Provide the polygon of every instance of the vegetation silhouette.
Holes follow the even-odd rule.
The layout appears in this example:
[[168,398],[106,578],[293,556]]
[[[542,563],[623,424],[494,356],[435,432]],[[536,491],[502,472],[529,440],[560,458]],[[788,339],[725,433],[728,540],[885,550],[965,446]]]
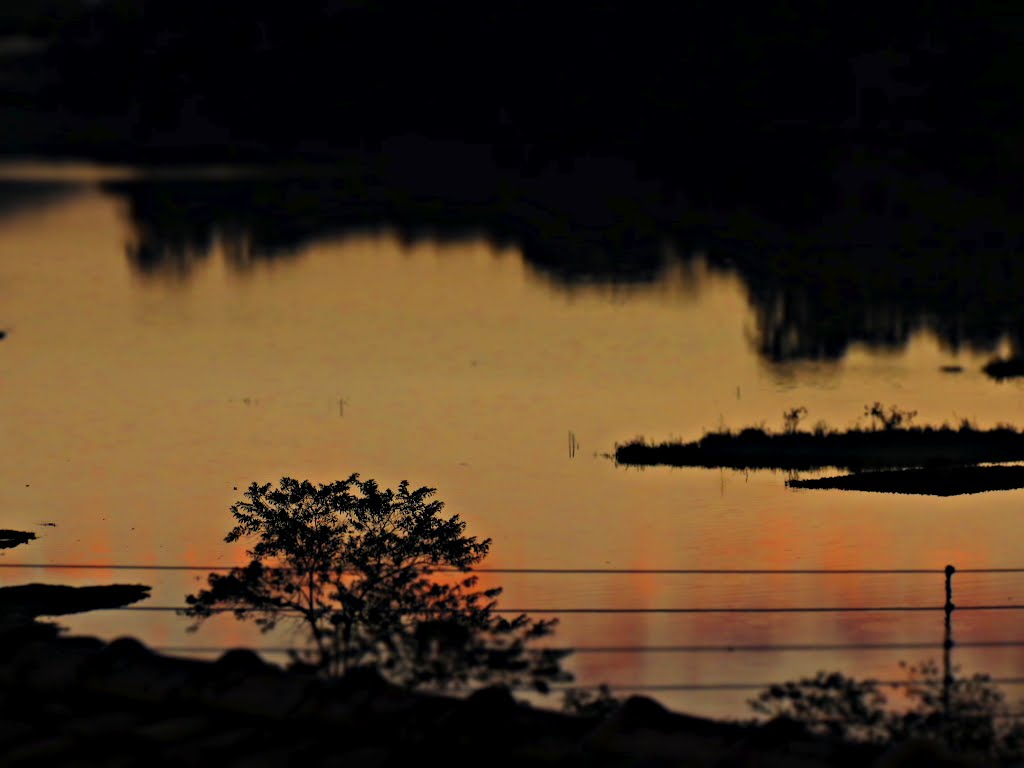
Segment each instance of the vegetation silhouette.
[[[209,574],[208,587],[188,596],[183,614],[194,619],[193,630],[217,611],[229,610],[268,631],[284,621],[295,621],[308,635],[308,646],[292,653],[292,667],[334,678],[356,668],[372,667],[389,681],[410,688],[427,687],[449,689],[498,684],[547,692],[551,682],[572,680],[560,664],[570,651],[529,647],[533,641],[552,634],[556,620],[533,620],[522,614],[508,620],[495,613],[500,588],[476,589],[477,576],[464,575],[487,555],[491,541],[464,535],[465,524],[457,516],[443,517],[443,503],[433,498],[436,488],[411,489],[405,480],[393,491],[354,475],[325,485],[283,477],[278,486],[251,484],[243,500],[230,507],[236,524],[224,541],[253,540],[250,563],[227,574]],[[453,569],[461,575],[452,578],[438,569]]]
[[799,423],[807,413],[806,407],[802,406],[798,406],[784,412],[783,416],[784,426],[784,432],[788,434],[795,434],[798,430]]
[[770,686],[748,702],[755,713],[772,718],[787,718],[802,724],[812,733],[823,734],[854,742],[888,743],[924,739],[942,743],[955,753],[989,760],[1012,761],[1024,758],[1024,721],[1007,705],[1005,695],[986,673],[963,677],[955,667],[948,690],[944,684],[944,676],[936,661],[926,660],[915,664],[900,663],[906,674],[905,701],[902,706],[892,707],[885,693],[886,685],[874,679],[855,679],[838,672],[819,672],[814,676]]
[[948,425],[917,427],[908,426],[916,413],[893,406],[887,409],[878,402],[865,407],[865,414],[873,419],[874,427],[869,429],[858,428],[836,431],[819,422],[812,432],[797,430],[797,424],[802,414],[798,408],[784,413],[784,432],[772,433],[760,427],[747,427],[737,432],[722,428],[693,441],[650,442],[640,438],[615,446],[614,457],[616,463],[629,466],[667,465],[718,468],[807,470],[834,467],[853,470],[919,467],[960,466],[981,463],[1024,461],[1024,432],[1009,425],[999,425],[990,429],[978,429],[966,420],[955,428]]
[[[1021,120],[1011,72],[1020,65],[1016,28],[1003,24],[993,2],[957,9],[921,0],[886,9],[886,25],[872,24],[872,15],[820,4],[758,6],[740,15],[703,0],[678,8],[645,8],[614,1],[540,8],[519,2],[481,5],[467,0],[349,2],[345,0],[300,0],[286,6],[266,0],[226,0],[213,8],[199,0],[82,2],[79,12],[49,20],[52,44],[45,61],[41,103],[73,113],[105,117],[109,131],[68,137],[103,141],[108,151],[123,138],[130,147],[165,151],[226,147],[239,152],[329,152],[332,143],[369,143],[402,130],[504,144],[529,155],[530,148],[575,146],[585,150],[611,146],[689,167],[703,156],[742,170],[750,156],[744,141],[733,141],[731,163],[722,133],[748,137],[769,128],[832,127],[853,119],[858,127],[911,133],[920,126],[979,133],[991,141],[997,125],[1011,134]],[[755,176],[729,174],[732,185],[766,184]],[[530,56],[521,56],[523,41],[529,41]]]
[[865,406],[864,414],[869,417],[874,425],[879,426],[885,431],[898,430],[905,425],[908,429],[918,412],[902,409],[894,405],[887,408],[881,403],[877,401],[875,403]]
[[59,32],[62,26],[81,15],[86,4],[79,0],[23,0],[22,2],[7,4],[0,8],[0,36],[45,38]]

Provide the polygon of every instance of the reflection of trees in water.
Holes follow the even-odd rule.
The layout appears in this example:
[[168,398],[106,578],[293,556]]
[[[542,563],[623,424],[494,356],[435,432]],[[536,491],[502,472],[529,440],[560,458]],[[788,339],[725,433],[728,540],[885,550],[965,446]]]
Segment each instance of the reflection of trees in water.
[[[444,179],[445,191],[434,195],[421,176],[374,176],[364,171],[341,176],[209,181],[128,182],[108,185],[106,190],[124,200],[132,232],[127,253],[133,266],[144,274],[185,276],[219,247],[231,266],[241,271],[259,262],[297,254],[314,241],[384,228],[411,242],[423,237],[452,240],[481,235],[499,244],[516,243],[531,269],[562,291],[595,285],[627,288],[662,284],[668,275],[693,273],[706,250],[711,269],[736,274],[745,286],[755,319],[752,344],[767,360],[840,359],[852,343],[898,349],[920,330],[931,330],[952,352],[967,347],[991,352],[1005,337],[1019,351],[1024,322],[1019,296],[1024,283],[1024,266],[1015,253],[1023,235],[1009,205],[959,189],[906,163],[896,167],[870,154],[838,158],[829,183],[822,168],[804,175],[800,191],[757,192],[753,202],[705,200],[699,204],[614,168],[605,177],[581,167],[522,176],[496,171],[476,172],[472,179]],[[776,214],[789,200],[795,212],[788,220]],[[813,211],[807,200],[821,198]]]
[[131,265],[144,274],[184,276],[219,247],[232,266],[243,269],[257,262],[293,255],[315,241],[374,230],[389,230],[410,243],[425,238],[451,241],[483,236],[500,244],[515,242],[523,249],[529,264],[561,285],[655,283],[677,260],[667,253],[664,238],[650,214],[634,210],[637,200],[625,188],[617,198],[595,193],[594,188],[577,189],[570,205],[564,204],[573,191],[545,183],[546,193],[527,199],[502,181],[486,180],[483,189],[452,191],[440,198],[430,190],[410,191],[365,186],[349,178],[310,177],[208,182],[178,181],[112,183],[105,189],[125,201],[131,231],[127,250]]
[[915,256],[888,251],[869,254],[820,251],[766,258],[767,269],[755,266],[747,258],[732,263],[746,285],[756,324],[752,342],[765,358],[778,362],[812,359],[840,359],[852,343],[862,343],[874,348],[893,349],[902,348],[915,333],[930,330],[950,352],[967,348],[991,352],[1005,339],[1018,351],[1024,326],[1024,313],[1019,305],[1019,293],[1024,284],[1024,266],[1013,253],[938,252]]
[[306,243],[324,235],[319,226],[309,226],[302,214],[302,205],[289,205],[290,197],[285,193],[274,201],[273,187],[211,182],[169,182],[151,184],[115,183],[107,187],[126,199],[131,232],[126,245],[127,255],[134,268],[146,275],[187,276],[219,248],[234,269],[244,269],[261,260],[269,260],[288,255]]
[[839,153],[834,171],[834,204],[818,222],[785,232],[751,230],[748,244],[730,249],[717,263],[733,268],[745,282],[756,319],[755,346],[770,361],[842,358],[851,342],[889,349],[902,347],[917,331],[930,330],[952,352],[968,347],[991,352],[1005,336],[1016,349],[1024,324],[1018,296],[1024,284],[1024,266],[1017,255],[1024,238],[1010,195],[1000,195],[995,189],[956,184],[932,169],[931,154],[895,153],[893,159],[863,146]]

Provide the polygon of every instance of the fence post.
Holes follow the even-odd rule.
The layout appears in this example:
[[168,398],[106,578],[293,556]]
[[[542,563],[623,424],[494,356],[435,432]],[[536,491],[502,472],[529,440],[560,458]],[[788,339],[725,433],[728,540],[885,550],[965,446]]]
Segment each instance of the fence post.
[[943,685],[942,692],[943,712],[945,720],[949,722],[951,715],[951,691],[953,683],[951,652],[954,645],[952,635],[952,613],[955,607],[952,601],[952,577],[956,570],[953,565],[946,565],[945,570],[945,589],[946,599],[944,607],[944,621],[945,635],[943,645]]

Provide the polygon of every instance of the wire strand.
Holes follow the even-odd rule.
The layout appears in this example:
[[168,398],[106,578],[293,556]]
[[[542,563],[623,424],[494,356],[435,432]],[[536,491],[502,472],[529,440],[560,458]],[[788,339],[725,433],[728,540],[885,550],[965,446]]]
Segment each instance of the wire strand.
[[[940,642],[897,642],[889,643],[804,644],[643,645],[621,646],[576,646],[569,648],[546,647],[533,649],[538,652],[565,651],[575,654],[654,653],[728,653],[793,652],[877,651],[900,650],[938,650],[944,647]],[[236,649],[241,646],[154,646],[151,650],[169,653],[221,653]],[[1001,640],[955,643],[956,648],[1001,648],[1024,647],[1024,640]],[[249,650],[259,653],[284,653],[304,650],[298,646],[244,646]]]
[[[537,574],[549,575],[760,575],[944,575],[944,569],[925,569],[915,568],[893,569],[627,569],[605,568],[473,568],[466,571],[455,568],[437,568],[432,572],[439,573]],[[26,568],[60,570],[125,570],[178,571],[229,571],[235,568],[244,568],[244,565],[122,564],[68,563],[0,563],[0,568]],[[1024,573],[1024,567],[957,569],[957,574],[1002,573]],[[283,569],[267,568],[267,570],[287,570]]]
[[[926,606],[820,606],[798,607],[789,606],[767,607],[689,607],[633,608],[570,607],[552,608],[495,608],[493,612],[499,614],[711,614],[773,614],[796,613],[872,613],[895,612],[943,612],[946,608],[940,605]],[[110,608],[98,608],[94,610],[148,611],[152,612],[188,610],[188,606],[147,606],[130,605]],[[302,615],[297,611],[269,609],[262,611],[258,609],[225,607],[203,609],[216,613],[258,613],[272,611],[281,615]],[[1024,604],[957,606],[955,611],[999,611],[1024,609]]]
[[[700,683],[633,684],[607,684],[595,685],[553,684],[551,689],[564,690],[595,690],[606,689],[612,691],[691,691],[766,690],[778,685],[778,682],[748,682],[724,683]],[[912,685],[941,683],[941,680],[923,680],[919,679],[903,680],[876,680],[867,681],[883,687],[906,687]],[[994,684],[1015,685],[1024,685],[1024,677],[1011,677],[1009,678],[992,678],[987,681]]]

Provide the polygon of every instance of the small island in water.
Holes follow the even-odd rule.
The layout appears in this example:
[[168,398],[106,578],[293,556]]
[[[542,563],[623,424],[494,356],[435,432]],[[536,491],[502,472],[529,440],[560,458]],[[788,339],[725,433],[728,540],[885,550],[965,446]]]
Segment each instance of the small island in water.
[[958,426],[910,426],[916,412],[876,404],[865,407],[865,414],[873,420],[870,426],[838,431],[819,423],[811,432],[798,427],[807,410],[800,407],[784,413],[784,430],[774,433],[762,427],[749,427],[736,431],[724,429],[708,433],[694,441],[649,442],[639,438],[615,447],[614,458],[617,464],[629,466],[663,466],[802,471],[836,468],[854,473],[844,476],[803,480],[789,479],[787,486],[803,488],[826,488],[937,495],[952,495],[1024,487],[1024,466],[979,466],[1024,461],[1024,432],[1006,424],[983,430],[965,420]]

